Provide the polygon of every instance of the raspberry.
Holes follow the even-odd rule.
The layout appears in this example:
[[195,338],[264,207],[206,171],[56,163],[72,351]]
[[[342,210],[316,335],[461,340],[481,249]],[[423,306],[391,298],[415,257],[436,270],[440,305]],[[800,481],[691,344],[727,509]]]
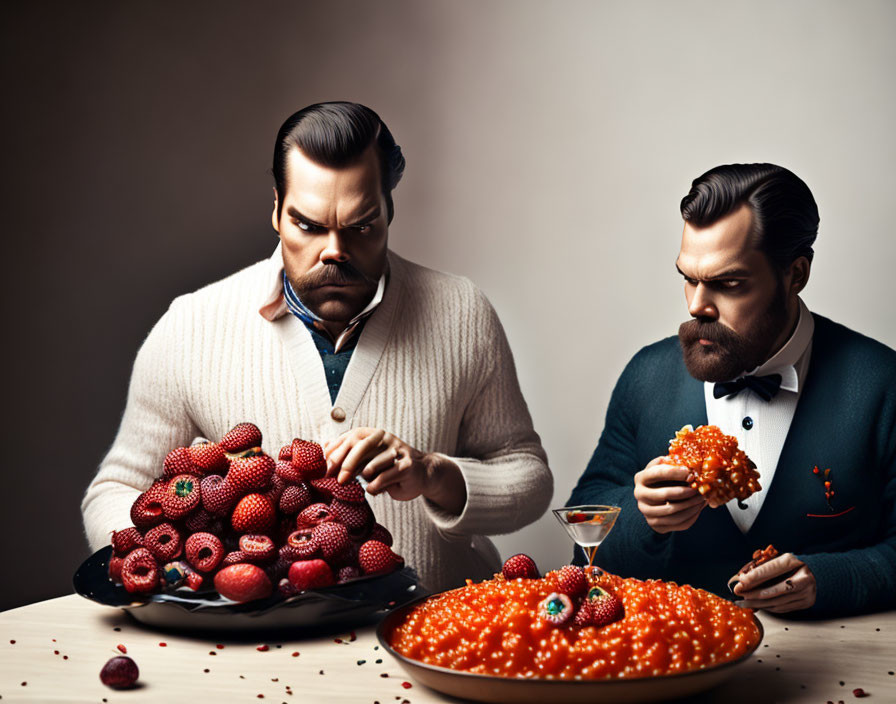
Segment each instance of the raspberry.
[[258,427],[252,423],[245,422],[237,425],[225,434],[220,443],[225,452],[233,454],[241,452],[261,445],[262,439],[262,434]]
[[320,552],[318,544],[313,535],[313,529],[300,529],[290,534],[287,539],[286,544],[281,549],[281,556],[286,559],[297,560],[303,560],[310,559],[317,556]]
[[390,532],[385,527],[378,523],[375,523],[370,533],[369,540],[375,540],[383,543],[391,547],[393,544],[393,538]]
[[224,597],[240,603],[251,601],[268,597],[272,591],[272,586],[271,582],[263,570],[256,565],[244,563],[229,566],[220,570],[214,577],[214,585],[217,591]]
[[333,521],[335,517],[329,507],[323,503],[314,503],[302,510],[298,515],[296,521],[297,528],[309,527],[313,527],[321,523]]
[[241,493],[251,490],[262,490],[268,488],[275,468],[274,460],[266,455],[233,459],[226,477],[227,481]]
[[121,572],[124,558],[113,554],[110,558],[108,568],[109,577],[116,583],[121,583]]
[[279,558],[262,566],[266,573],[272,584],[278,584],[281,579],[285,578],[292,563],[293,562]]
[[192,474],[199,473],[198,468],[194,466],[191,454],[188,447],[178,447],[168,453],[163,462],[163,471],[165,477],[172,477],[183,474]]
[[223,558],[219,566],[222,568],[231,566],[237,564],[248,563],[247,556],[241,550],[236,550],[227,553]]
[[280,459],[275,464],[275,474],[283,479],[288,484],[298,483],[303,481],[300,471],[292,465],[290,461]]
[[569,596],[565,594],[555,592],[548,595],[539,605],[539,614],[541,618],[556,626],[562,625],[568,621],[573,614],[573,605]]
[[355,504],[366,504],[366,493],[361,485],[357,480],[354,479],[342,485],[337,483],[333,490],[333,497],[343,502]]
[[346,526],[335,522],[328,522],[317,525],[313,530],[312,535],[313,539],[317,542],[324,559],[330,562],[336,561],[344,555],[350,549],[351,545],[350,540]]
[[540,577],[537,567],[532,558],[524,554],[517,554],[507,559],[502,568],[502,572],[506,580],[511,580],[519,578],[523,578],[536,579]]
[[357,578],[361,576],[359,568],[352,565],[347,565],[340,568],[337,575],[337,582],[340,584]]
[[182,474],[171,478],[167,486],[162,502],[162,508],[166,517],[171,520],[177,520],[182,518],[193,511],[200,504],[200,480],[194,475]]
[[210,442],[199,443],[188,448],[189,455],[194,466],[203,474],[225,469],[227,466],[228,461],[221,446],[216,443]]
[[275,519],[275,510],[269,499],[256,492],[245,496],[239,501],[231,516],[231,524],[234,530],[240,533],[265,533],[273,526]]
[[204,577],[197,572],[191,570],[187,573],[185,581],[185,586],[190,589],[195,591],[200,588],[204,581]]
[[139,531],[134,526],[117,531],[112,531],[111,542],[115,556],[124,557],[132,550],[143,545],[143,540]]
[[327,467],[321,446],[316,443],[295,438],[291,447],[291,462],[294,468],[299,472],[301,479],[309,480],[324,477]]
[[244,534],[239,539],[239,548],[246,556],[247,560],[253,563],[258,563],[267,562],[273,559],[277,554],[276,546],[272,540],[267,536],[259,534]]
[[371,574],[391,572],[399,567],[404,563],[403,558],[394,553],[390,547],[378,541],[368,540],[359,548],[358,562],[361,569],[364,574]]
[[116,656],[107,661],[101,670],[99,677],[103,684],[113,689],[126,689],[134,686],[139,676],[139,670],[136,664],[130,657],[120,656]]
[[165,520],[162,505],[162,500],[165,495],[166,482],[156,482],[145,492],[137,497],[131,507],[130,518],[135,527],[141,530],[145,530],[159,524]]
[[204,532],[211,524],[216,519],[206,510],[200,506],[194,512],[187,516],[184,522],[185,527],[189,533]]
[[325,478],[312,479],[308,482],[314,490],[320,495],[322,503],[332,501],[334,489],[339,486],[335,477],[323,477]]
[[186,558],[195,569],[204,572],[210,572],[215,570],[220,564],[224,557],[223,545],[218,537],[210,533],[204,532],[198,532],[188,537],[185,544]]
[[593,611],[592,624],[598,628],[621,619],[624,617],[624,609],[621,600],[616,596],[608,592],[602,588],[597,586],[589,589],[586,600],[591,604]]
[[121,575],[123,585],[129,593],[146,594],[156,591],[159,586],[160,575],[156,561],[148,549],[144,548],[136,548],[123,561]]
[[165,522],[147,531],[143,539],[144,545],[158,562],[164,563],[173,560],[181,554],[183,546],[182,534],[170,523]]
[[209,513],[218,516],[228,515],[234,504],[239,497],[239,492],[223,477],[219,475],[208,475],[201,480],[200,487],[200,493],[203,506]]
[[560,591],[574,598],[583,594],[588,590],[588,581],[582,568],[574,565],[566,565],[558,570],[558,582]]
[[285,445],[280,448],[278,455],[278,460],[284,460],[288,461],[291,460],[292,454],[291,445]]
[[329,586],[336,582],[330,566],[323,560],[317,559],[293,562],[289,570],[288,579],[295,589],[299,591]]
[[345,525],[354,536],[358,536],[366,534],[373,525],[375,521],[373,513],[369,506],[365,503],[361,504],[343,502],[338,499],[334,498],[330,505],[331,511],[337,521]]
[[594,607],[589,601],[584,600],[576,612],[572,623],[577,627],[581,628],[592,625],[594,618]]
[[306,483],[298,483],[300,484],[289,485],[284,489],[279,501],[280,511],[285,514],[294,515],[312,503],[311,494]]

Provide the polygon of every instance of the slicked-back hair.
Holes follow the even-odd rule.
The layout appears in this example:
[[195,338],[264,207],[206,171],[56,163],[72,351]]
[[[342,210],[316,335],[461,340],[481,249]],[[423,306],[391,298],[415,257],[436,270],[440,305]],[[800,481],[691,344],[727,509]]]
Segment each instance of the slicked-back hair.
[[289,117],[280,128],[275,145],[272,171],[278,196],[278,219],[281,213],[287,185],[286,166],[288,153],[296,146],[312,161],[322,166],[340,169],[357,161],[369,146],[375,144],[379,160],[382,189],[387,205],[388,222],[392,222],[394,210],[391,192],[401,179],[405,165],[405,160],[389,129],[372,109],[357,103],[340,101],[314,104],[300,110]]
[[772,164],[761,163],[757,164],[734,164],[715,167],[694,180],[690,192],[681,200],[681,212],[683,219],[697,227],[708,227],[745,204],[752,210],[753,235],[756,246],[767,255],[772,264],[782,272],[797,258],[804,256],[811,262],[814,252],[812,247],[817,235],[819,220],[817,205],[807,185],[788,169]]

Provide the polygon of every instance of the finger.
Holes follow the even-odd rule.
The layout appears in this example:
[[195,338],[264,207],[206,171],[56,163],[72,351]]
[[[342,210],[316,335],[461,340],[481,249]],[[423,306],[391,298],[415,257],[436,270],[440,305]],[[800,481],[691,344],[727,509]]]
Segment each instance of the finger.
[[378,454],[381,441],[385,433],[380,430],[354,443],[353,447],[349,450],[342,462],[337,480],[341,483],[349,480],[364,466],[369,459]]
[[804,564],[790,553],[785,553],[744,573],[741,577],[742,593],[752,590],[767,581],[774,580],[795,571]]
[[397,464],[392,467],[381,472],[368,483],[366,490],[370,494],[375,495],[380,493],[389,486],[402,481],[402,470]]
[[665,481],[686,482],[691,470],[688,468],[672,464],[660,463],[645,471],[644,483],[649,485],[658,482]]
[[639,502],[639,508],[645,517],[654,518],[662,518],[682,515],[686,512],[692,512],[695,508],[705,506],[707,502],[699,495],[683,501],[673,502],[664,502],[660,504],[650,504],[648,503],[642,506]]
[[705,503],[701,503],[682,513],[677,513],[670,516],[654,519],[651,523],[652,527],[657,528],[664,528],[668,530],[681,530],[690,526],[699,514],[705,507]]
[[661,488],[649,487],[645,488],[643,495],[645,500],[649,503],[660,504],[668,502],[680,502],[697,497],[705,502],[705,499],[694,489],[689,486],[676,486]]
[[378,475],[381,471],[394,465],[399,453],[396,448],[388,448],[381,452],[368,462],[359,474],[369,481]]
[[775,599],[759,600],[745,600],[734,602],[739,606],[759,610],[778,612],[785,612],[803,608],[807,608],[811,604],[806,595],[788,595],[783,597],[779,597]]
[[798,592],[810,588],[814,585],[814,580],[807,569],[802,568],[791,574],[785,574],[775,583],[763,583],[756,588],[748,589],[742,586],[736,593],[744,598],[753,600],[774,598],[783,595]]
[[346,456],[354,445],[359,439],[356,430],[352,430],[340,437],[330,449],[327,459],[328,470],[333,469],[338,470],[341,466]]
[[356,428],[345,432],[333,439],[326,441],[323,447],[325,458],[329,459],[333,452],[340,447],[352,437],[356,434]]

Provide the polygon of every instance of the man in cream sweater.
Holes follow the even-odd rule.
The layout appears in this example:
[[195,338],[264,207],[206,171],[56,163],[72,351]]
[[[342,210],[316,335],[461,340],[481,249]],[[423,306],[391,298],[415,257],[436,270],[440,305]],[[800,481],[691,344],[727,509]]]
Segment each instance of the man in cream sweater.
[[391,193],[403,173],[404,160],[387,127],[371,109],[352,103],[325,103],[307,107],[290,117],[279,130],[274,154],[275,199],[272,222],[281,242],[271,257],[175,301],[150,332],[135,361],[125,412],[116,439],[84,497],[82,508],[89,543],[94,550],[108,543],[111,530],[128,526],[131,502],[161,473],[165,454],[199,436],[218,439],[237,422],[254,421],[264,432],[263,448],[271,454],[297,436],[325,444],[329,474],[343,480],[361,474],[375,515],[394,535],[396,548],[429,589],[440,590],[489,576],[500,567],[500,557],[487,535],[512,532],[540,517],[552,497],[552,477],[517,381],[512,357],[499,319],[481,292],[465,278],[439,273],[407,261],[386,248],[393,211]]

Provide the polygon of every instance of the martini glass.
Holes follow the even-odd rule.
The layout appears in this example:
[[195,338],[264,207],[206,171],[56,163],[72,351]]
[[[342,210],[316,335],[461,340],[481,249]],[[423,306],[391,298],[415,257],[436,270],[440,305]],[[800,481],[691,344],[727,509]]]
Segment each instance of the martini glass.
[[619,506],[597,505],[566,506],[551,511],[564,527],[572,540],[582,548],[588,561],[587,571],[601,571],[598,567],[594,565],[594,560],[597,549],[613,527],[621,510]]

